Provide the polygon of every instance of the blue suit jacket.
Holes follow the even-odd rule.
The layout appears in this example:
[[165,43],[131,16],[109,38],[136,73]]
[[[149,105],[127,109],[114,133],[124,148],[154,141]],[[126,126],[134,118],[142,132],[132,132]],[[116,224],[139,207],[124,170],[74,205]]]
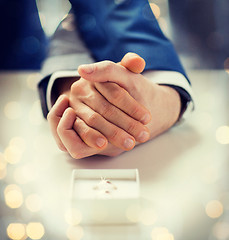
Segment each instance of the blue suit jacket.
[[97,61],[108,59],[117,62],[128,52],[135,52],[144,58],[146,62],[146,70],[152,69],[161,70],[170,70],[180,72],[185,75],[185,73],[170,41],[163,34],[151,10],[148,0],[121,0],[117,1],[111,0],[100,0],[96,1],[92,0],[70,0],[76,16],[76,21],[83,39]]
[[[105,60],[110,60],[116,62],[120,61],[127,52],[136,52],[146,60],[146,69],[176,71],[181,73],[186,76],[185,72],[171,43],[163,34],[150,8],[148,0],[70,0],[78,28],[82,38],[96,61]],[[39,21],[38,12],[36,7],[35,0],[0,0],[1,17],[0,21],[5,37],[0,39],[1,52],[0,69],[35,69],[40,67],[41,62],[45,56],[46,40]],[[46,101],[46,94],[49,77],[45,77],[39,84],[39,90],[44,116],[48,113]],[[190,96],[184,90],[177,88],[181,96],[186,101],[190,101]]]
[[0,70],[18,70],[35,69],[39,69],[43,60],[44,60],[46,53],[47,42],[39,20],[39,18],[35,0],[0,0],[0,27],[1,31],[0,46]]

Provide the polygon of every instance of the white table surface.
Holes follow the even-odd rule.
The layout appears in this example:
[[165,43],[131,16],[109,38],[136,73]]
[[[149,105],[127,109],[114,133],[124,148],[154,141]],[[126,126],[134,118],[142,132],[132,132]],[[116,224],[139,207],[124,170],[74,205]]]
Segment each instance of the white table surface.
[[[22,223],[26,230],[29,222],[40,222],[44,227],[44,234],[41,239],[59,240],[70,239],[96,240],[109,239],[115,240],[119,239],[188,240],[200,240],[229,239],[229,151],[228,144],[222,144],[217,140],[216,133],[219,127],[229,125],[229,75],[222,71],[190,71],[190,77],[196,97],[196,111],[183,123],[174,127],[159,137],[115,158],[96,156],[79,160],[75,160],[58,150],[49,130],[47,122],[42,116],[37,92],[32,80],[39,78],[39,74],[29,73],[0,73],[0,161],[8,161],[0,170],[0,240],[6,240],[6,230],[10,223]],[[139,224],[126,226],[84,226],[70,227],[67,220],[71,174],[73,169],[114,169],[138,168],[140,176],[141,197],[143,205]],[[16,184],[21,190],[23,201],[20,207],[13,209],[7,207],[4,190],[9,184]],[[41,204],[37,212],[30,212],[28,205],[28,197],[34,194]],[[207,216],[212,212],[220,216],[213,218]]]

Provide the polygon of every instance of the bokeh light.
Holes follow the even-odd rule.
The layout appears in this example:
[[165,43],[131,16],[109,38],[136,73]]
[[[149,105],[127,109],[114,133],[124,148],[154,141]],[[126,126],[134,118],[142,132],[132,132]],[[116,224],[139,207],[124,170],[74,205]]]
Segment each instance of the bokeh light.
[[160,9],[158,5],[154,3],[150,3],[151,10],[152,10],[154,15],[156,19],[159,19],[161,13]]
[[7,164],[6,162],[0,160],[0,171],[5,169]]
[[6,168],[7,163],[3,153],[0,152],[0,170],[2,170]]
[[217,218],[221,216],[223,212],[223,206],[221,202],[217,200],[213,200],[209,202],[208,202],[205,209],[207,215],[211,218]]
[[216,140],[221,144],[229,144],[229,126],[223,126],[219,127],[216,131]]
[[157,215],[156,215],[154,210],[150,208],[146,208],[142,210],[140,217],[140,222],[145,225],[152,225],[156,222],[157,218]]
[[30,237],[32,239],[40,239],[44,236],[45,232],[44,226],[39,222],[33,222],[29,223],[26,227],[26,232],[29,238]]
[[84,232],[82,227],[80,226],[69,226],[67,230],[66,234],[68,238],[68,239],[73,240],[78,240],[82,239],[83,235],[84,237]]
[[21,159],[22,153],[22,149],[19,148],[21,147],[15,146],[10,146],[5,149],[4,154],[6,161],[11,164],[15,164],[19,162]]
[[25,201],[25,204],[28,210],[32,212],[36,212],[40,211],[43,205],[43,203],[41,197],[37,194],[32,194],[28,196]]
[[22,114],[21,105],[18,103],[20,102],[12,101],[10,102],[9,102],[5,105],[4,109],[4,113],[7,118],[11,120],[19,119],[20,118]]
[[23,197],[21,189],[16,185],[15,184],[11,184],[6,187],[4,191],[5,202],[8,207],[13,208],[19,208],[23,203]]
[[9,145],[14,147],[14,146],[19,148],[22,154],[25,150],[26,148],[26,143],[24,138],[20,137],[14,137],[10,140]]
[[81,210],[79,210],[75,208],[71,208],[67,210],[65,214],[65,221],[70,225],[76,225],[80,224],[80,223],[82,220],[82,215],[80,211]]
[[126,216],[129,221],[137,223],[135,222],[138,222],[140,220],[141,212],[142,214],[142,209],[140,205],[138,204],[133,204],[129,206],[126,211]]
[[7,163],[6,161],[3,153],[0,153],[0,179],[4,179],[6,177],[7,173]]
[[153,228],[153,229],[151,233],[152,240],[174,240],[174,238],[173,234],[171,234],[167,228],[163,227],[157,227]]
[[25,184],[32,181],[36,178],[38,173],[37,172],[34,165],[32,164],[33,163],[29,164],[16,168],[13,175],[15,180],[18,184]]
[[8,225],[7,230],[7,234],[10,239],[16,240],[20,240],[25,239],[26,236],[25,225],[20,223],[12,223]]
[[4,179],[6,177],[7,173],[7,168],[3,169],[1,169],[0,172],[0,180]]

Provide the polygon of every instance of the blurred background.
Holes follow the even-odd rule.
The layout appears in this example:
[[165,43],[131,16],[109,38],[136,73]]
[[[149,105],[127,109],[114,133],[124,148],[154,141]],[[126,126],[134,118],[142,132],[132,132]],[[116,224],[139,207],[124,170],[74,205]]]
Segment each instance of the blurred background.
[[[5,39],[1,38],[0,55],[0,70],[6,71],[17,70],[29,71],[26,76],[16,77],[19,83],[14,84],[12,101],[1,101],[7,98],[8,93],[2,89],[10,89],[13,82],[3,83],[7,75],[0,75],[1,100],[0,104],[3,118],[1,119],[0,136],[0,240],[13,239],[60,239],[54,230],[45,228],[45,221],[41,216],[41,212],[47,210],[43,198],[34,192],[32,183],[38,174],[43,174],[44,169],[39,169],[38,160],[33,166],[33,152],[40,151],[41,141],[50,147],[50,142],[47,125],[42,116],[35,83],[41,76],[38,72],[42,61],[45,57],[48,40],[52,35],[61,20],[70,10],[70,3],[66,0],[37,0],[37,4],[40,20],[34,17],[32,23],[36,25],[38,30],[31,36],[25,35],[22,40],[12,42],[12,53],[18,52],[11,59],[7,59],[8,49],[4,49]],[[229,0],[150,0],[150,5],[162,29],[168,38],[172,40],[184,66],[188,70],[224,70],[229,74]],[[202,232],[195,232],[202,227],[195,225],[196,219],[190,224],[190,231],[186,236],[186,240],[229,240],[229,213],[228,204],[229,200],[228,183],[228,172],[221,174],[219,169],[224,168],[214,160],[221,157],[217,155],[212,161],[212,166],[205,166],[201,176],[208,185],[209,189],[220,186],[224,194],[221,200],[207,201],[203,203],[204,217],[200,221],[205,223],[205,227]],[[213,131],[217,130],[219,136],[217,142],[227,148],[229,143],[228,114],[223,108],[223,120]],[[203,112],[196,119],[204,129],[212,127],[214,113]],[[23,129],[17,129],[16,121],[21,121],[25,130],[29,123],[34,132],[34,138],[29,143],[19,136],[24,136]],[[205,93],[206,86],[202,85],[201,89],[203,94],[204,106],[210,103],[214,105],[213,89],[209,88]],[[174,235],[160,235],[165,229],[158,229],[159,233],[152,236],[152,240],[175,240]],[[9,36],[16,25],[10,26],[0,17],[0,26]],[[23,162],[26,147],[31,149],[26,154],[26,159],[32,158],[30,163]],[[19,81],[24,83],[28,96],[21,94],[22,89]],[[12,0],[12,4],[18,4],[18,11],[10,15],[20,14],[19,0]],[[222,107],[228,99],[226,94],[220,101]],[[222,88],[228,86],[228,79],[222,82]],[[217,73],[212,75],[209,73],[209,79],[219,77]],[[45,130],[41,133],[35,127],[42,126]],[[27,56],[25,62],[19,61],[22,55]],[[68,215],[63,214],[64,221],[68,224]],[[4,1],[0,0],[0,8],[4,7]],[[222,97],[222,92],[218,91],[217,97]],[[5,134],[8,130],[12,132],[12,136]],[[21,117],[25,115],[29,118],[25,120]],[[40,22],[44,32],[44,36],[40,26]],[[207,157],[211,158],[211,151]],[[78,228],[78,232],[83,231]],[[113,0],[118,2],[121,0]]]
[[[225,0],[220,1],[216,0],[156,0],[154,1],[150,0],[151,7],[163,31],[172,41],[181,58],[185,68],[196,69],[216,69],[229,68],[229,30],[228,26],[229,18],[229,1]],[[62,0],[57,0],[55,5],[45,0],[37,0],[41,22],[46,33],[49,37],[54,32],[57,25],[62,18],[70,9],[70,5],[68,1]]]
[[[229,68],[229,30],[228,26],[229,20],[229,1],[225,0],[217,1],[219,0],[156,0],[154,1],[150,0],[151,7],[163,31],[172,41],[183,62],[185,68],[192,69],[218,69]],[[49,37],[54,32],[57,25],[70,8],[69,2],[64,0],[56,0],[56,4],[54,6],[51,1],[43,0],[37,0],[41,22],[46,33]]]
[[[218,69],[229,68],[229,29],[227,25],[229,21],[229,2],[225,0],[161,0],[150,1],[152,9],[159,22],[161,27],[165,33],[173,42],[186,68],[195,69]],[[22,39],[12,42],[12,52],[18,51],[17,55],[24,54],[28,54],[28,59],[33,59],[34,65],[32,66],[29,60],[23,65],[17,66],[16,61],[18,56],[14,56],[14,64],[9,68],[40,68],[39,64],[45,56],[45,47],[47,40],[42,35],[39,24],[39,20],[30,13],[31,22],[36,30],[32,36],[26,36]],[[55,0],[55,5],[52,0],[37,0],[37,4],[41,23],[47,37],[51,36],[55,30],[59,22],[70,9],[69,1],[65,0]],[[17,10],[14,14],[5,12],[4,15],[0,16],[0,26],[2,30],[10,35],[13,28],[16,32],[16,22],[11,27],[6,22],[4,17],[9,15],[13,19],[14,15],[22,14],[25,9],[20,9],[20,5],[19,1],[12,0],[11,4],[14,4]],[[2,43],[0,47],[1,53],[6,55],[6,50],[2,45],[4,45],[4,39],[0,39]],[[29,10],[33,1],[21,0],[26,1],[28,6],[27,15],[29,15]],[[4,61],[0,60],[0,68],[4,70],[4,63],[6,66],[6,58]],[[4,9],[4,0],[0,0],[1,9]],[[8,64],[12,61],[9,59]]]

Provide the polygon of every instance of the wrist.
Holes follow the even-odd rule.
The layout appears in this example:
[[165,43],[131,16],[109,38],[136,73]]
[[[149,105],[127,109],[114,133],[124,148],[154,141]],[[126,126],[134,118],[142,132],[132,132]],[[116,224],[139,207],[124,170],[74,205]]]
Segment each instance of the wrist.
[[179,119],[179,118],[181,111],[181,98],[179,93],[173,88],[169,86],[162,85],[160,86],[164,93],[163,92],[163,96],[166,102],[165,103],[167,106],[168,112],[170,117],[168,118],[169,122],[168,121],[169,126],[171,126],[175,124]]
[[151,138],[153,138],[158,135],[167,130],[175,124],[178,120],[180,115],[181,107],[181,101],[179,93],[174,89],[171,87],[164,85],[158,85],[156,84],[152,95],[153,97],[152,102],[153,102],[157,104],[152,104],[151,108],[152,120],[148,127],[149,127],[151,134]]

